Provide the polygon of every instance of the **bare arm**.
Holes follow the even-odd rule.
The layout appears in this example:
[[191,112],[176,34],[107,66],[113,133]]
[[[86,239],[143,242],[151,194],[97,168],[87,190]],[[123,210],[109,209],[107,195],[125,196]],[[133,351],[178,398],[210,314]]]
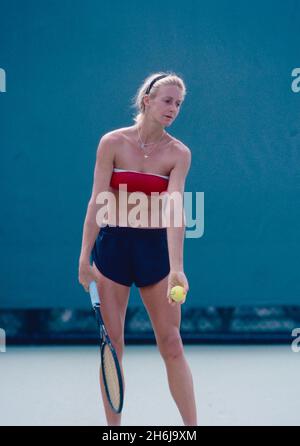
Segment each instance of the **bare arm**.
[[[170,218],[170,223],[167,228],[168,250],[169,250],[170,272],[167,297],[171,305],[176,305],[170,298],[170,291],[173,286],[180,285],[184,287],[187,294],[189,287],[188,282],[184,273],[183,257],[185,229],[184,198],[184,192],[185,182],[191,163],[191,151],[185,146],[181,146],[177,158],[175,165],[170,174],[168,190],[170,207],[169,206]],[[172,194],[175,193],[180,198],[179,203],[172,200],[170,194]],[[180,226],[176,227],[176,220],[180,221]]]
[[87,274],[90,256],[91,252],[100,229],[96,220],[96,215],[99,209],[100,205],[96,203],[96,198],[99,193],[109,190],[110,181],[113,168],[114,154],[113,144],[114,136],[106,133],[100,140],[97,151],[94,172],[94,178],[92,192],[88,205],[83,228],[83,232],[81,250],[79,261],[79,280],[85,287],[87,290],[88,279]]
[[[185,230],[185,220],[183,204],[185,182],[187,174],[189,170],[191,161],[191,152],[185,145],[180,151],[174,167],[171,172],[169,180],[168,194],[176,193],[177,197],[181,197],[181,200],[174,205],[175,201],[170,200],[170,225],[167,229],[170,264],[171,270],[183,271],[183,246]],[[179,219],[175,217],[175,212],[177,216],[179,215],[181,222],[181,227],[175,227],[174,222]],[[182,206],[178,206],[180,201]]]

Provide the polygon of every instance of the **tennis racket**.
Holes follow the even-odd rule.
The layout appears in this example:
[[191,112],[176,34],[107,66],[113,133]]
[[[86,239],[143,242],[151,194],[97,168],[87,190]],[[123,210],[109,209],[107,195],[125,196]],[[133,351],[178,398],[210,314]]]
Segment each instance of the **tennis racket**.
[[89,291],[99,330],[100,330],[100,341],[101,363],[102,376],[108,401],[112,409],[115,413],[119,413],[122,411],[124,394],[123,391],[123,384],[120,366],[117,355],[108,335],[101,314],[100,307],[101,303],[97,288],[96,282],[92,281],[89,286]]

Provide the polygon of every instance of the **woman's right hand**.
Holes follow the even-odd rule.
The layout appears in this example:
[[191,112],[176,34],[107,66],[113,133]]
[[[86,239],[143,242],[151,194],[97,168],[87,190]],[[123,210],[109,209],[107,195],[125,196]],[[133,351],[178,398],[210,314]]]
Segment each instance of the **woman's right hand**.
[[89,285],[92,281],[96,281],[97,283],[97,278],[88,260],[84,260],[79,262],[79,274],[78,279],[80,283],[84,288],[86,292],[89,292]]

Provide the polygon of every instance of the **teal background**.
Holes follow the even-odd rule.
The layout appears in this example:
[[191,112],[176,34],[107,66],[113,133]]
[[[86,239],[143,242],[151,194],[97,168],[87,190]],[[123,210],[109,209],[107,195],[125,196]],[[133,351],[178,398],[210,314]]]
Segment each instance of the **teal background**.
[[[300,4],[298,0],[209,1],[125,1],[68,0],[16,1],[0,0],[0,67],[6,71],[6,93],[0,93],[0,158],[1,172],[0,269],[1,273],[0,308],[89,308],[88,296],[78,283],[77,273],[83,223],[92,185],[96,149],[101,136],[110,130],[132,124],[131,100],[143,79],[153,71],[172,70],[184,77],[188,92],[181,113],[169,131],[192,150],[192,164],[186,184],[186,191],[205,193],[205,229],[202,238],[185,240],[185,271],[190,283],[190,291],[186,306],[298,304],[300,293],[299,273],[300,169],[300,94],[292,91],[292,70],[300,65]],[[131,305],[141,305],[136,288],[132,287]]]

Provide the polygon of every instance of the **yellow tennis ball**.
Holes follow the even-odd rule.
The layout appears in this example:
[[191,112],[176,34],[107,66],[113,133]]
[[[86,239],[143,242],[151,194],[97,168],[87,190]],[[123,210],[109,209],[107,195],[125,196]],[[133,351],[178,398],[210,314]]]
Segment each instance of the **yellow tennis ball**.
[[183,300],[184,300],[186,294],[183,287],[179,286],[176,286],[172,288],[170,293],[171,297],[174,301],[179,302]]

